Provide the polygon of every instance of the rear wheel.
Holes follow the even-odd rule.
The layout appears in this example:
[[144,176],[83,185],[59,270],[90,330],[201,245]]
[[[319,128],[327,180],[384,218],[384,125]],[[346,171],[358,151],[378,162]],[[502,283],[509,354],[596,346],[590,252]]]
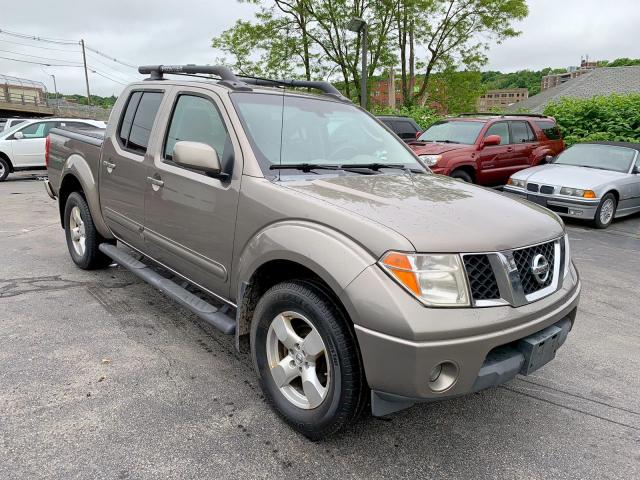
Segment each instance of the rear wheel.
[[67,199],[65,206],[64,221],[65,219],[65,231],[68,248],[73,261],[79,267],[87,270],[107,267],[113,261],[101,252],[98,247],[104,240],[96,230],[88,205],[84,197],[78,192],[73,192]]
[[473,179],[469,173],[463,170],[454,170],[456,171],[452,172],[450,176],[468,183],[473,183]]
[[252,324],[251,335],[251,345],[253,361],[263,390],[267,398],[286,422],[299,432],[313,440],[318,440],[336,432],[355,420],[363,409],[368,391],[354,337],[344,317],[331,298],[319,287],[309,282],[301,281],[291,281],[276,285],[267,291],[257,305]]
[[615,216],[615,212],[617,207],[617,201],[615,196],[611,193],[607,193],[602,199],[596,211],[596,214],[593,223],[596,228],[604,229],[610,226]]
[[10,172],[10,165],[8,161],[0,155],[0,182],[4,181],[6,179]]

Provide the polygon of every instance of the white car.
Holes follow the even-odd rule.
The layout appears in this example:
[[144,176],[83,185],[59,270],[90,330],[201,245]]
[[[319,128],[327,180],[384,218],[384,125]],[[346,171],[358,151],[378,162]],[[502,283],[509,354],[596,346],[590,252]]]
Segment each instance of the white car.
[[28,120],[0,133],[0,182],[4,181],[9,174],[16,171],[42,169],[46,168],[45,157],[45,150],[46,138],[50,130],[57,127],[65,127],[81,129],[106,129],[106,122],[84,119],[44,118]]

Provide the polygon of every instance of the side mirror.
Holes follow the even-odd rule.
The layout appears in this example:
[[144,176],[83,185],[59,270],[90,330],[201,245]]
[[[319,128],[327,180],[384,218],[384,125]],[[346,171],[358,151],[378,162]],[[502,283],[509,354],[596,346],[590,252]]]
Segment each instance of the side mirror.
[[16,132],[13,137],[17,140],[20,140],[24,138],[24,134],[20,131],[18,132]]
[[500,136],[498,135],[490,135],[486,137],[485,136],[483,143],[484,146],[493,146],[500,145],[502,140]]
[[635,165],[633,168],[631,173],[636,175],[640,174],[640,167],[639,165]]
[[421,131],[417,131],[416,134],[416,140],[421,136],[423,132]]
[[181,166],[192,169],[214,174],[219,174],[221,169],[220,161],[217,153],[215,149],[209,145],[204,143],[188,141],[178,141],[175,145],[173,151],[173,161]]

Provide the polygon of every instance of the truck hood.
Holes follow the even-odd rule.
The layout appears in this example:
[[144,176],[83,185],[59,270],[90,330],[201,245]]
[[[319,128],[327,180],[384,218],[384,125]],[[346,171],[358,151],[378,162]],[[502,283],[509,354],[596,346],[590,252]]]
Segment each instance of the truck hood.
[[408,145],[417,155],[429,154],[436,155],[444,153],[450,151],[463,149],[473,147],[472,145],[458,144],[441,143],[425,142],[413,142]]
[[618,172],[568,165],[548,164],[534,167],[523,170],[513,175],[514,178],[537,183],[555,186],[564,186],[583,189],[593,189],[601,185],[618,180],[627,174]]
[[[287,187],[346,210],[398,232],[410,241],[418,252],[477,252],[498,251],[520,247],[557,238],[564,233],[563,224],[556,215],[549,211],[525,201],[513,199],[495,191],[457,181],[448,177],[425,174],[411,175],[369,175],[326,177],[315,180],[282,183]],[[365,244],[367,239],[358,239]],[[309,217],[313,218],[313,212],[309,212]]]

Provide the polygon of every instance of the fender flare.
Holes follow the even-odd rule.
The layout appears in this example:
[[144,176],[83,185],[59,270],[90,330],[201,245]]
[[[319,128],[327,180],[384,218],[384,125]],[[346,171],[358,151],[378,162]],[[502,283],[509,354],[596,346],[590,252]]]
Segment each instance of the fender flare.
[[[63,166],[60,176],[60,191],[61,191],[65,181],[70,176],[74,177],[80,184],[89,207],[96,228],[101,235],[106,238],[112,238],[114,237],[104,221],[101,210],[97,182],[87,161],[81,155],[73,154],[68,157]],[[60,204],[61,220],[64,212],[64,205]]]
[[[237,322],[246,322],[246,318],[242,311],[244,294],[254,275],[261,267],[271,261],[282,260],[294,262],[314,272],[331,288],[336,297],[340,297],[346,287],[368,267],[378,261],[374,255],[352,239],[327,226],[303,220],[289,220],[269,225],[254,235],[248,243],[244,246],[233,271],[231,285],[239,285],[235,300],[238,305]],[[237,325],[237,333],[245,332],[247,325]]]

